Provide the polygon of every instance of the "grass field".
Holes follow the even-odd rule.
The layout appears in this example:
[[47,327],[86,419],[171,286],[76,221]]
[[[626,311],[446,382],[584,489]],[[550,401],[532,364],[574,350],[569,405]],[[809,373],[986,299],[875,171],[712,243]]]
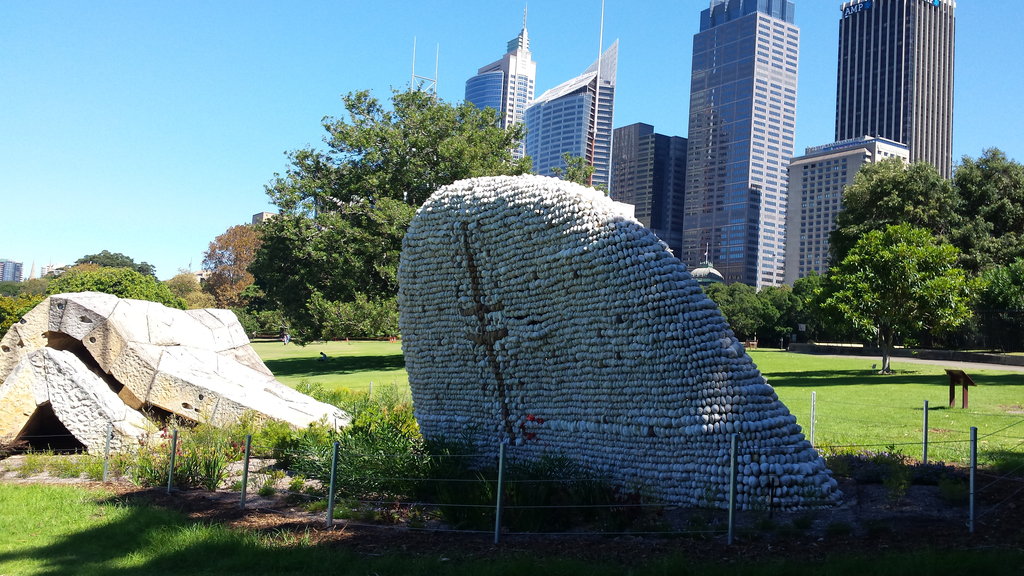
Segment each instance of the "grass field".
[[877,555],[833,554],[825,560],[790,559],[746,560],[722,547],[717,561],[697,561],[678,554],[626,565],[618,561],[590,561],[534,554],[512,547],[486,555],[464,556],[456,543],[439,543],[436,552],[415,556],[390,552],[361,554],[340,545],[312,546],[301,532],[284,531],[264,533],[233,530],[220,525],[192,522],[175,511],[119,500],[109,493],[70,486],[0,484],[0,574],[7,576],[74,574],[78,576],[109,575],[291,575],[324,574],[436,576],[443,574],[485,576],[502,574],[589,575],[675,575],[722,574],[772,575],[829,574],[837,575],[966,574],[1017,574],[1022,560],[1018,551],[993,549],[939,551],[927,550]]
[[852,446],[872,451],[885,451],[891,444],[904,454],[918,458],[922,456],[924,401],[929,401],[928,427],[929,461],[968,462],[970,427],[978,427],[980,461],[987,464],[1024,463],[1024,373],[977,370],[968,372],[979,386],[971,389],[969,409],[961,409],[959,388],[955,408],[948,408],[948,378],[942,366],[893,361],[894,375],[879,375],[871,368],[875,360],[860,358],[841,358],[796,354],[774,350],[756,350],[750,355],[809,436],[812,391],[815,396],[815,446],[820,447]]
[[[286,344],[275,341],[255,341],[252,346],[279,380],[293,387],[303,381],[320,384],[326,389],[345,388],[356,391],[367,391],[373,386],[395,386],[401,389],[408,389],[408,381],[400,342],[374,341],[342,341],[318,342],[303,346],[292,343]],[[321,360],[321,351],[327,356],[327,360]]]
[[[924,401],[929,400],[929,461],[964,462],[968,461],[970,426],[978,427],[980,461],[984,463],[1021,462],[1024,458],[1024,373],[989,371],[969,371],[978,387],[972,389],[969,410],[960,409],[959,390],[956,408],[948,408],[948,379],[942,366],[893,361],[894,375],[878,376],[872,366],[878,359],[828,357],[790,353],[771,349],[750,350],[751,357],[810,437],[811,392],[816,393],[814,439],[816,447],[858,450],[884,451],[892,447],[909,456],[922,457]],[[304,347],[272,341],[255,342],[253,346],[280,380],[293,386],[301,382],[315,382],[328,389],[345,388],[362,392],[374,386],[394,386],[403,391],[409,386],[400,343],[365,341],[315,343]],[[327,361],[319,361],[321,351],[329,357]]]

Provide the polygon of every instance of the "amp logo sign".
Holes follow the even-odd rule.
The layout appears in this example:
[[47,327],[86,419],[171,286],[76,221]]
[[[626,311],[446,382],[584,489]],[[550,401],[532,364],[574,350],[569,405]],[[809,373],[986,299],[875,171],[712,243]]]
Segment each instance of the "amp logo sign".
[[843,13],[843,18],[847,18],[854,14],[873,8],[873,0],[864,0],[864,1],[854,4],[842,9]]

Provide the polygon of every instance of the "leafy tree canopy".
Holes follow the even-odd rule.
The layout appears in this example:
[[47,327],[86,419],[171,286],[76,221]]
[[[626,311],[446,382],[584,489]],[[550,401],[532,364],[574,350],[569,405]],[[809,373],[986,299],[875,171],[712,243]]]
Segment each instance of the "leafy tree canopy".
[[163,283],[170,291],[175,296],[181,299],[185,304],[186,309],[195,309],[212,308],[217,307],[217,303],[212,295],[204,291],[200,283],[195,274],[182,270],[178,274]]
[[254,225],[239,225],[231,227],[212,241],[204,255],[203,269],[209,271],[204,288],[215,298],[217,307],[226,308],[244,307],[245,303],[242,293],[255,281],[248,269],[254,260],[260,244],[260,234]]
[[[365,91],[343,96],[347,119],[324,118],[327,151],[307,149],[292,152],[290,169],[267,186],[267,193],[280,210],[280,215],[259,225],[263,240],[249,269],[266,298],[286,315],[294,336],[299,342],[335,335],[340,330],[354,330],[349,336],[397,333],[397,324],[367,328],[368,322],[393,322],[397,287],[397,267],[402,238],[415,210],[435,189],[460,179],[487,175],[520,174],[529,171],[529,159],[514,159],[511,152],[523,136],[522,128],[501,129],[493,109],[481,110],[470,104],[451,105],[421,91],[393,92],[389,108]],[[347,317],[326,322],[329,310]]]
[[103,267],[91,264],[72,266],[57,278],[51,281],[48,287],[48,294],[55,294],[92,291],[112,294],[118,297],[158,302],[172,308],[185,309],[185,303],[171,292],[169,288],[150,275],[145,275],[129,268],[121,268]]
[[106,250],[104,250],[99,253],[84,256],[75,262],[76,265],[87,264],[93,264],[104,267],[119,268],[128,268],[136,271],[144,275],[155,277],[155,267],[145,262],[137,263],[130,257],[120,253],[112,253]]
[[897,336],[928,332],[937,333],[957,327],[970,319],[972,294],[979,286],[979,282],[968,280],[965,270],[956,267],[959,251],[951,245],[939,241],[927,230],[904,224],[898,224],[867,232],[854,245],[843,260],[829,270],[830,296],[825,304],[859,330],[867,334],[876,330],[882,350],[882,372],[889,372],[889,358]]
[[564,180],[587,186],[592,186],[592,176],[595,171],[595,167],[587,162],[585,158],[573,155],[566,151],[562,156],[565,167],[552,169],[554,176]]
[[757,330],[763,326],[765,313],[762,305],[762,301],[758,299],[756,288],[737,282],[730,284],[713,284],[706,287],[706,293],[717,304],[734,332],[739,339],[744,341],[757,339]]
[[926,229],[938,238],[948,240],[951,231],[959,226],[957,212],[961,201],[951,182],[943,178],[932,165],[922,162],[906,165],[898,158],[889,158],[878,162],[863,166],[843,193],[843,209],[837,216],[836,227],[829,236],[832,263],[841,262],[856,242],[869,231],[882,230],[890,225],[903,223]]
[[45,295],[50,279],[51,278],[45,277],[40,278],[31,278],[26,280],[21,283],[21,294]]
[[1024,256],[1024,166],[1008,159],[1001,150],[987,149],[979,159],[964,157],[954,176],[954,183],[961,199],[960,213],[964,221],[955,232],[953,241],[964,254],[963,260],[964,266],[973,271],[980,271],[996,265],[1007,265]]

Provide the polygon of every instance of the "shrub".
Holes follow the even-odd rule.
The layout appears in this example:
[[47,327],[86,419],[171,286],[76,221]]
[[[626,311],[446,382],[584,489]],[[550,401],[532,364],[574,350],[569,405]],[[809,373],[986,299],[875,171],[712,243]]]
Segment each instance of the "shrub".
[[325,394],[318,387],[306,384],[305,389],[318,399],[325,402],[325,396],[352,416],[352,423],[338,432],[326,427],[312,428],[298,438],[297,445],[289,454],[292,470],[306,477],[318,480],[325,486],[329,485],[334,441],[339,443],[339,454],[336,472],[336,490],[342,496],[378,500],[407,499],[413,492],[418,479],[422,478],[428,461],[424,453],[424,445],[409,402],[397,400],[396,392],[385,390],[373,396],[343,392]]
[[185,309],[185,302],[173,294],[169,288],[152,276],[142,274],[130,268],[113,268],[86,264],[67,269],[62,275],[50,282],[46,293],[54,294],[91,291],[102,292],[124,298],[153,301],[172,308]]
[[[45,297],[41,295],[35,295],[28,294],[11,297],[7,296],[0,296],[0,337],[2,337],[14,323],[18,321],[26,314],[42,301]],[[0,443],[0,458],[3,458],[3,445]]]

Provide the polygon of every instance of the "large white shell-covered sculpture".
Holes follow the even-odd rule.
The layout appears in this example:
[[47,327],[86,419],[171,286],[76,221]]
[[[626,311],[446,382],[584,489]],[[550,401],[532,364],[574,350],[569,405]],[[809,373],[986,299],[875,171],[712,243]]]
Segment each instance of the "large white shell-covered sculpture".
[[331,425],[345,425],[351,419],[336,407],[317,401],[278,382],[253,349],[233,312],[219,309],[175,310],[153,302],[125,299],[103,293],[85,292],[49,296],[10,328],[0,342],[0,438],[19,438],[37,412],[48,407],[70,434],[91,450],[102,446],[108,423],[113,425],[114,447],[143,434],[148,426],[143,413],[168,413],[192,421],[221,426],[236,422],[247,412],[300,427],[322,420]]
[[425,437],[469,442],[489,454],[503,441],[513,444],[518,455],[558,454],[571,458],[598,476],[677,504],[723,506],[727,500],[731,436],[738,434],[738,502],[741,507],[772,505],[787,508],[834,504],[842,496],[828,468],[801,432],[796,420],[759,372],[717,308],[664,244],[652,233],[596,190],[542,176],[465,179],[439,190],[422,206],[405,235],[399,271],[399,305],[403,348],[418,422]]

